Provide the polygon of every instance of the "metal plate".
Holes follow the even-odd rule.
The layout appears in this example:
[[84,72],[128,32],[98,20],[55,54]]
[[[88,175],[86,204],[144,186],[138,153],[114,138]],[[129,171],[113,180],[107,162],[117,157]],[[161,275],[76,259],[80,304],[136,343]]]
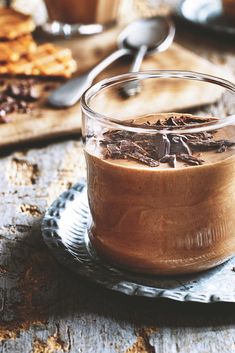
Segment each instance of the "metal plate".
[[223,13],[222,4],[222,0],[183,0],[180,4],[178,10],[178,14],[186,20],[193,24],[198,25],[206,29],[225,34],[235,35],[235,23],[225,17]]
[[45,242],[59,261],[77,273],[107,288],[124,293],[128,295],[149,297],[154,298],[163,297],[179,301],[188,301],[208,303],[211,302],[235,302],[235,257],[224,264],[217,267],[211,270],[197,274],[180,276],[150,276],[133,273],[116,268],[99,258],[90,243],[87,234],[87,230],[90,220],[90,214],[87,200],[86,183],[81,181],[72,188],[61,195],[50,207],[46,213],[42,223],[42,232]]

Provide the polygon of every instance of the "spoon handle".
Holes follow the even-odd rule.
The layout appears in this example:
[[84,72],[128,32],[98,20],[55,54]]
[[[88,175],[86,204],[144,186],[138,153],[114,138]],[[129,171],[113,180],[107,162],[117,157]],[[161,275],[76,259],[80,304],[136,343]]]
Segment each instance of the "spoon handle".
[[69,107],[75,104],[81,97],[84,92],[89,88],[96,76],[108,66],[122,56],[131,54],[130,49],[122,48],[117,50],[104,59],[89,71],[84,74],[72,79],[71,79],[54,91],[48,98],[48,102],[51,106],[59,108],[65,107]]
[[115,61],[121,57],[127,55],[132,55],[132,51],[130,49],[126,48],[121,48],[112,53],[101,61],[94,67],[93,67],[89,73],[89,75],[92,79],[92,80],[108,66]]
[[135,72],[139,71],[140,68],[144,57],[148,49],[146,45],[142,45],[136,54],[133,61],[129,71],[131,72]]
[[[147,47],[146,45],[142,45],[135,56],[129,71],[132,72],[136,72],[140,70],[141,64],[146,53],[148,48]],[[135,80],[136,81],[130,81],[124,84],[122,88],[122,94],[127,97],[133,96],[138,93],[140,92],[140,85],[139,81]]]

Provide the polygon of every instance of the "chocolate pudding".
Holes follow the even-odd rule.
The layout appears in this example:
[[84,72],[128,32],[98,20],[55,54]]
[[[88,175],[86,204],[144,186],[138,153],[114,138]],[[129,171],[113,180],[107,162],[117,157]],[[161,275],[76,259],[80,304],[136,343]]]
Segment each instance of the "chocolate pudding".
[[133,271],[158,274],[180,274],[205,270],[223,262],[235,253],[235,215],[234,211],[235,197],[235,127],[227,127],[214,131],[185,134],[172,134],[171,129],[176,127],[210,125],[217,118],[203,118],[182,114],[171,113],[143,117],[132,121],[131,125],[152,128],[167,129],[169,133],[139,133],[122,130],[108,130],[100,131],[98,136],[89,139],[85,151],[88,173],[88,197],[93,222],[89,232],[91,241],[98,253],[110,262]]
[[47,0],[45,1],[47,8],[49,17],[51,21],[57,21],[62,23],[73,24],[90,24],[94,23],[103,24],[108,24],[114,22],[116,19],[119,4],[120,0],[69,0]]

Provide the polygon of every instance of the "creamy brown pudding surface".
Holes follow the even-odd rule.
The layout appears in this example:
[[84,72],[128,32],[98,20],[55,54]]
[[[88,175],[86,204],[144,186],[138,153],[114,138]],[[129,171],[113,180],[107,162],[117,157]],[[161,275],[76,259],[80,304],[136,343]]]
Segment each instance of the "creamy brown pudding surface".
[[[164,274],[186,273],[204,270],[225,261],[235,253],[235,214],[234,210],[235,198],[235,127],[229,127],[216,131],[193,134],[170,134],[154,133],[150,135],[144,132],[138,133],[119,130],[106,130],[99,136],[91,138],[85,152],[88,171],[88,196],[93,222],[90,232],[90,238],[98,252],[109,261],[131,270],[149,273]],[[145,117],[132,121],[132,125],[151,128],[170,129],[175,126],[182,127],[186,125],[198,126],[210,124],[212,118],[203,118],[171,113]]]

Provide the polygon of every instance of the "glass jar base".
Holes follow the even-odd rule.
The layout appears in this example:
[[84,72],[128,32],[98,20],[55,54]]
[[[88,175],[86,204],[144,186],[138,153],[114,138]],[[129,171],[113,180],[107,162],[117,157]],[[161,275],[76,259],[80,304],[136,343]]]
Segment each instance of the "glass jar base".
[[66,37],[81,36],[85,36],[97,34],[101,33],[105,30],[114,26],[116,22],[109,23],[104,25],[105,24],[84,24],[80,23],[76,24],[68,24],[55,21],[51,22],[48,22],[42,25],[42,30],[47,34],[54,36]]
[[179,258],[170,255],[172,249],[169,249],[169,257],[166,253],[162,259],[157,249],[155,255],[146,257],[142,255],[124,251],[120,251],[120,249],[114,249],[114,248],[101,243],[93,234],[90,227],[88,227],[87,235],[90,243],[89,249],[91,253],[95,254],[104,261],[123,270],[126,270],[130,272],[141,274],[166,276],[185,275],[202,272],[213,268],[224,263],[233,257],[233,253],[226,253],[215,255],[212,250],[211,254],[203,254],[199,257],[197,253],[194,256]]

